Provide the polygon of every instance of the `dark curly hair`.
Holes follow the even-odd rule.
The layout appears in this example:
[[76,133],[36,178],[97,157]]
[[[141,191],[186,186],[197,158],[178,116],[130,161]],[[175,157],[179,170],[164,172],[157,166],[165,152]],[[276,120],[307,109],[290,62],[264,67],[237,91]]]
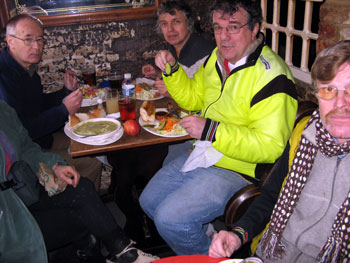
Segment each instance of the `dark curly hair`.
[[[183,11],[186,18],[186,22],[188,31],[192,34],[194,27],[194,20],[192,11],[189,5],[183,0],[168,0],[164,2],[158,7],[157,14],[158,19],[161,14],[169,13],[171,15],[175,15],[176,10],[179,11]],[[155,29],[157,33],[162,34],[159,23],[159,18],[158,20]]]
[[262,12],[259,0],[216,0],[213,4],[210,11],[209,18],[211,22],[212,25],[213,23],[213,15],[214,11],[219,11],[223,13],[223,15],[229,14],[230,15],[234,14],[240,8],[244,9],[248,14],[249,15],[248,20],[249,20],[248,25],[249,29],[252,31],[256,23],[258,23],[260,28],[260,26],[262,21]]

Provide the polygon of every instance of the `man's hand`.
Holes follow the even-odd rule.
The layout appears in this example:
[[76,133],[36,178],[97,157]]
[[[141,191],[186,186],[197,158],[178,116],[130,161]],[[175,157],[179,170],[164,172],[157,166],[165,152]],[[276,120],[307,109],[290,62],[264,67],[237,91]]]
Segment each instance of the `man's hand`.
[[201,117],[195,116],[187,116],[189,117],[184,117],[180,122],[180,124],[184,127],[191,137],[197,139],[201,139],[201,136],[205,126],[206,120],[206,119]]
[[142,67],[142,73],[146,78],[150,78],[155,79],[160,77],[161,76],[161,72],[160,71],[155,69],[151,64],[147,64]]
[[167,90],[167,88],[163,80],[158,78],[157,78],[154,85],[156,87],[160,94],[166,97],[169,97],[170,99],[171,96]]
[[63,103],[66,107],[69,113],[69,114],[73,114],[77,112],[80,109],[82,100],[82,92],[79,90],[81,89],[77,89],[64,98]]
[[220,231],[220,232],[214,235],[211,244],[209,248],[209,256],[212,257],[216,258],[225,257],[230,257],[233,253],[235,251],[241,246],[241,242],[238,236],[232,232],[226,231]]
[[74,90],[77,88],[77,78],[75,72],[71,71],[72,70],[67,70],[64,76],[64,84],[66,88],[73,91]]
[[156,55],[155,59],[155,63],[158,68],[163,72],[165,71],[165,65],[167,62],[171,64],[169,65],[174,65],[176,62],[175,58],[173,56],[169,51],[165,50],[160,50]]
[[80,175],[73,166],[54,165],[53,168],[52,168],[56,176],[64,181],[68,184],[73,186],[75,188],[79,182],[80,178]]

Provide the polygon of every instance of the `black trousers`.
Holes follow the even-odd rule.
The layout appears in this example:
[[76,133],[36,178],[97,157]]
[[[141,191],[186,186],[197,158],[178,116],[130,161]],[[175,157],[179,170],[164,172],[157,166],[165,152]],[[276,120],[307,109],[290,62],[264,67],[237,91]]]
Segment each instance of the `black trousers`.
[[36,220],[43,234],[46,246],[49,251],[63,246],[72,242],[77,242],[89,234],[92,234],[102,241],[110,253],[118,253],[131,241],[124,234],[122,230],[115,220],[110,212],[103,203],[94,188],[93,184],[87,178],[81,178],[77,187],[68,186],[63,192],[52,197],[49,197],[43,186],[41,188],[40,197],[40,201],[29,208]]

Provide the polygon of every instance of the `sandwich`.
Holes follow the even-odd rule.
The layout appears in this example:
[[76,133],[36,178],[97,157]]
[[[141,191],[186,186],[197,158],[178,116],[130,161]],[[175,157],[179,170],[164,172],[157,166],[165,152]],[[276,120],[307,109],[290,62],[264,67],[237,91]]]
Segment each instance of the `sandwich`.
[[69,125],[71,129],[77,124],[81,121],[80,120],[75,114],[69,114]]
[[155,120],[155,115],[156,111],[155,109],[155,105],[154,101],[151,101],[148,100],[144,101],[140,109],[140,113],[141,117],[144,122],[154,122]]

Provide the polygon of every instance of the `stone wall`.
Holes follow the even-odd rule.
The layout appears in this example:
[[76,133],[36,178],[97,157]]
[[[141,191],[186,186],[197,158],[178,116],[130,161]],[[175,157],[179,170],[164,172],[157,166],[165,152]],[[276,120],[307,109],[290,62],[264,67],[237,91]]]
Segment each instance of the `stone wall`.
[[319,33],[319,38],[317,42],[317,50],[318,52],[326,47],[334,44],[341,40],[350,39],[350,1],[346,0],[326,0],[324,4],[321,6],[320,13]]
[[[131,72],[135,78],[141,75],[141,68],[143,64],[149,63],[153,63],[153,58],[157,50],[165,47],[165,43],[160,36],[156,35],[154,31],[155,19],[143,19],[126,21],[105,23],[67,26],[45,28],[45,34],[48,40],[42,62],[40,64],[39,73],[42,76],[44,85],[50,90],[62,87],[63,83],[63,73],[58,73],[58,70],[62,69],[70,68],[74,70],[79,74],[83,65],[88,64],[94,64],[96,67],[98,80],[101,81],[106,74],[112,69],[122,72]],[[338,0],[326,0],[322,6],[320,11],[319,36],[317,43],[317,52],[330,45],[342,39],[350,39],[350,1]],[[199,27],[211,38],[210,29],[210,24],[208,20],[208,11],[212,1],[210,0],[187,0],[193,11],[196,18],[200,20]],[[298,81],[298,92],[301,100],[310,99],[315,100],[311,92],[310,87]],[[2,31],[0,41],[0,48],[5,46],[3,39],[4,35]]]
[[[63,74],[58,71],[70,68],[80,74],[83,66],[89,64],[94,64],[98,81],[101,81],[106,74],[111,70],[117,70],[121,72],[131,72],[134,77],[141,76],[141,66],[146,63],[153,63],[155,54],[158,49],[166,47],[162,38],[154,33],[155,19],[144,19],[140,20],[133,20],[118,22],[52,27],[46,28],[44,33],[47,39],[47,43],[45,47],[43,57],[38,71],[42,78],[43,83],[50,91],[63,86]],[[5,47],[4,36],[4,32],[1,33],[1,47]]]

